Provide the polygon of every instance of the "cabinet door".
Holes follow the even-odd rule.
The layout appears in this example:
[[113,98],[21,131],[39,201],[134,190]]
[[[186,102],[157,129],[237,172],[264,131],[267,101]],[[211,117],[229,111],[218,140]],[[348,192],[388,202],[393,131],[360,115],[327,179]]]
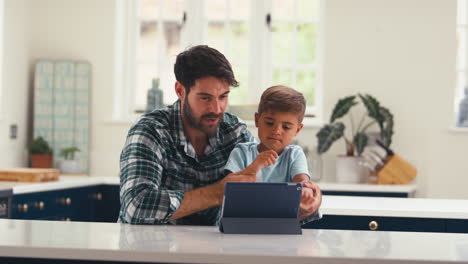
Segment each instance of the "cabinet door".
[[357,216],[326,215],[324,215],[322,219],[317,221],[311,222],[303,225],[303,228],[328,229],[357,230],[395,231],[427,232],[445,232],[445,219],[423,218],[388,217]]
[[468,233],[468,220],[466,219],[447,219],[446,222],[446,226],[447,232],[456,233]]
[[95,200],[95,220],[93,221],[100,222],[117,222],[118,217],[120,208],[120,201],[119,192],[120,188],[119,185],[102,185],[97,187],[98,195]]

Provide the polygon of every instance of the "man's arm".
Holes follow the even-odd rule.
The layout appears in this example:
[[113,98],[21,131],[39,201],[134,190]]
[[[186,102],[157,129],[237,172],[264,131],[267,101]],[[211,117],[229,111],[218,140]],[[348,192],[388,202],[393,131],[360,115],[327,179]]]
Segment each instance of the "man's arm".
[[181,204],[178,209],[170,219],[171,221],[180,218],[190,215],[197,212],[205,210],[209,208],[222,205],[223,198],[224,194],[224,184],[227,182],[256,182],[256,175],[245,175],[235,173],[237,174],[230,174],[221,180],[211,185],[210,185],[185,192],[185,194]]

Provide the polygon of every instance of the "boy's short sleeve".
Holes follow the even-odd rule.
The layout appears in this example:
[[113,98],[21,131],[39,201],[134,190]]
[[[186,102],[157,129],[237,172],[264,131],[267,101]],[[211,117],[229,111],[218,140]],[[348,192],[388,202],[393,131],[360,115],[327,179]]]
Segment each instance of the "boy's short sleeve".
[[245,161],[245,154],[241,147],[237,145],[230,154],[229,158],[225,166],[224,171],[226,174],[226,171],[232,172],[234,173],[242,170],[246,168]]
[[291,154],[291,161],[290,172],[289,174],[291,178],[290,181],[292,181],[294,177],[295,176],[299,174],[305,174],[309,176],[310,179],[310,174],[308,169],[307,160],[307,159],[301,147],[297,146],[295,146]]

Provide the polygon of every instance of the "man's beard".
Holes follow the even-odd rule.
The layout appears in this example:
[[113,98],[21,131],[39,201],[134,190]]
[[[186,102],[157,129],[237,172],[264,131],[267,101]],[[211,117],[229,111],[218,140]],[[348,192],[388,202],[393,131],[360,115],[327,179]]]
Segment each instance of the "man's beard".
[[[184,101],[184,105],[183,110],[185,117],[188,122],[190,126],[203,132],[209,137],[211,137],[215,135],[217,131],[217,128],[219,124],[222,120],[223,118],[223,114],[219,114],[219,115],[212,112],[202,115],[198,120],[194,115],[192,109],[189,104],[187,98]],[[203,119],[208,119],[211,118],[218,118],[218,120],[217,124],[213,125],[203,125],[202,122]]]

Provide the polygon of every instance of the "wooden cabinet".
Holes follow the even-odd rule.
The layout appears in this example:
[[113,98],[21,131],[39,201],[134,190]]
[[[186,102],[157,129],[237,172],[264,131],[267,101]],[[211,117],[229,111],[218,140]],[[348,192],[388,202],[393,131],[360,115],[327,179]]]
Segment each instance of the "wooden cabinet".
[[317,221],[311,222],[303,225],[303,228],[310,229],[330,229],[353,230],[364,230],[387,231],[398,231],[421,232],[438,232],[461,233],[468,233],[468,220],[460,219],[421,218],[397,217],[386,217],[364,216],[329,215],[324,215],[322,219]]
[[11,218],[16,219],[53,220],[74,221],[112,222],[117,222],[118,210],[120,206],[119,201],[118,186],[110,185],[99,185],[88,187],[73,188],[58,190],[14,195],[12,199],[11,214]]

